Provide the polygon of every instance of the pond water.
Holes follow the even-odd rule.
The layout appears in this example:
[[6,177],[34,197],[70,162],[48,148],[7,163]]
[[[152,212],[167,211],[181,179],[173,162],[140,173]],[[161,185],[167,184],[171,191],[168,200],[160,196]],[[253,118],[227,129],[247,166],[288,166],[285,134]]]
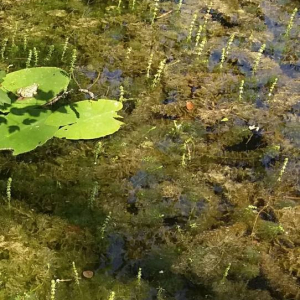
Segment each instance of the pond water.
[[123,125],[115,134],[97,140],[77,141],[54,139],[30,152],[15,156],[9,151],[0,151],[0,299],[80,299],[166,299],[187,300],[192,299],[237,300],[300,299],[300,205],[300,124],[300,32],[299,1],[277,0],[215,0],[211,2],[190,0],[176,1],[121,0],[117,1],[81,0],[1,0],[0,5],[1,69],[10,72],[26,68],[29,50],[35,48],[38,56],[30,66],[53,66],[69,70],[73,49],[78,50],[70,87],[74,91],[61,101],[69,103],[90,98],[91,94],[79,92],[80,88],[92,92],[97,99],[122,100],[123,106],[121,113]]

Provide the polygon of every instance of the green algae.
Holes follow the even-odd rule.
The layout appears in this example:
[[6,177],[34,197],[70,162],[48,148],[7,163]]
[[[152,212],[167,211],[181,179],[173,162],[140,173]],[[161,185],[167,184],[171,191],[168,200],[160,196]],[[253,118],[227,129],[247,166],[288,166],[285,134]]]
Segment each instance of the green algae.
[[[151,27],[150,7],[154,5],[148,1],[137,2],[135,10],[131,11],[131,3],[123,1],[119,10],[117,2],[89,1],[5,1],[1,3],[1,39],[9,38],[1,65],[2,69],[18,70],[25,67],[29,49],[36,47],[39,52],[39,64],[69,69],[73,49],[77,49],[78,57],[71,87],[76,91],[63,101],[68,104],[83,98],[78,88],[88,89],[101,98],[119,99],[121,84],[125,92],[123,115],[124,127],[113,136],[101,139],[102,149],[95,164],[96,142],[53,140],[32,152],[14,157],[7,151],[0,154],[1,221],[0,240],[0,299],[50,299],[51,280],[66,279],[56,284],[56,299],[108,299],[114,290],[116,299],[152,299],[156,297],[167,299],[299,299],[299,262],[299,136],[298,132],[299,98],[299,42],[297,38],[299,23],[297,17],[288,40],[282,38],[296,3],[291,1],[214,1],[205,32],[208,41],[200,58],[193,54],[196,30],[192,31],[192,42],[186,42],[192,15],[198,11],[197,25],[204,24],[207,6],[194,1],[183,3],[180,13],[175,11],[177,3],[159,2],[159,16]],[[232,33],[236,33],[230,52],[221,71],[219,67],[222,49]],[[152,81],[163,58],[168,62],[160,82],[153,90]],[[250,75],[260,47],[265,41],[267,45],[254,78]],[[9,177],[13,178],[11,190],[11,210],[6,205],[6,182]],[[280,78],[271,98],[267,97],[273,77]],[[154,54],[149,79],[145,77],[150,52]],[[73,260],[79,273],[80,285],[76,285],[72,268]],[[64,61],[60,61],[66,37],[70,40]],[[239,101],[239,88],[241,79],[245,80],[243,99]],[[55,45],[52,58],[45,62],[49,45]],[[86,270],[94,271],[94,277],[88,280],[81,273]],[[96,181],[98,188],[91,208],[90,201]],[[290,160],[278,181],[286,157]],[[143,273],[139,284],[137,278],[139,267]],[[193,102],[193,109],[187,109],[187,101]],[[28,43],[24,51],[24,35]]]

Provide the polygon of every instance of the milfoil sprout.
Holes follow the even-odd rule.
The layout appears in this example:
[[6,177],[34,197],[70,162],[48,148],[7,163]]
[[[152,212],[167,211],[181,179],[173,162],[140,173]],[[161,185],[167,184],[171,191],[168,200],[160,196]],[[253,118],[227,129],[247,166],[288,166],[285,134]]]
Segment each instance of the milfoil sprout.
[[241,80],[241,83],[239,89],[239,100],[240,102],[243,98],[244,88],[244,80]]
[[11,206],[11,189],[12,179],[10,176],[7,181],[6,190],[7,202],[9,210]]
[[252,72],[253,77],[254,76],[256,72],[261,59],[263,53],[266,47],[266,44],[263,44],[260,48],[258,52],[255,60],[254,65]]
[[293,13],[292,13],[290,18],[289,23],[285,32],[284,37],[288,38],[290,34],[290,32],[294,24],[294,22],[295,16],[298,11],[298,10],[296,7],[293,11]]
[[160,62],[157,73],[155,74],[152,84],[153,89],[159,82],[160,82],[162,74],[164,70],[166,63],[166,61],[168,60],[164,59]]
[[188,42],[191,41],[192,35],[196,20],[197,20],[198,15],[196,12],[193,16],[189,29],[189,33],[187,37],[187,40]]
[[4,38],[1,46],[0,55],[3,61],[4,58],[4,55],[6,48],[8,40],[8,38]]
[[146,71],[147,69],[146,76],[148,78],[150,78],[150,72],[153,60],[153,53],[152,51],[149,57],[148,64]]
[[31,64],[32,56],[32,51],[30,48],[28,55],[26,63],[26,68],[29,68]]
[[278,81],[278,77],[276,77],[269,90],[268,97],[271,97],[273,95],[273,91],[275,87],[276,86]]

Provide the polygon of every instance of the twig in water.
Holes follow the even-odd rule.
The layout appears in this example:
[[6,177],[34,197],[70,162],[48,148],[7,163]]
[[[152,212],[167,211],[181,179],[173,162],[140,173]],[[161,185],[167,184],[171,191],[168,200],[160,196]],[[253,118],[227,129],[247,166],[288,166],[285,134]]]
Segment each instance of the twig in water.
[[62,94],[58,95],[50,101],[44,104],[43,107],[47,106],[52,105],[62,98],[63,98],[69,94],[69,93],[73,92],[73,89],[72,89],[68,91],[64,91]]
[[98,74],[97,78],[96,78],[92,84],[93,85],[91,85],[87,88],[91,89],[96,83],[99,79],[101,74],[100,70],[98,73]]
[[95,93],[93,93],[90,91],[86,89],[79,89],[78,91],[89,95],[90,98],[94,100],[96,98],[94,94]]
[[167,12],[162,14],[163,15],[158,16],[158,17],[155,18],[158,19],[159,19],[164,17],[172,13],[174,11],[172,10],[171,10]]

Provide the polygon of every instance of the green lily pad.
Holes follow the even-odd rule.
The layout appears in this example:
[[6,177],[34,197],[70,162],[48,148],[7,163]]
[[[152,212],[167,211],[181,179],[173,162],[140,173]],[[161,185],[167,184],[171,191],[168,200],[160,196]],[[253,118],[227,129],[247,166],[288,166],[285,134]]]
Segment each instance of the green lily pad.
[[0,103],[0,112],[4,113],[8,113],[10,111],[11,105],[7,103],[2,103],[4,104]]
[[10,113],[6,116],[1,116],[0,121],[0,150],[8,149],[13,150],[13,154],[16,155],[26,152],[30,151],[43,144],[48,140],[52,138],[55,133],[58,129],[58,126],[45,124],[46,119],[51,115],[51,110],[26,109],[28,110],[22,110],[12,113]]
[[24,69],[14,72],[8,74],[3,78],[2,87],[6,90],[11,92],[17,95],[17,89],[24,88],[33,85],[34,83],[38,84],[38,88],[37,93],[34,97],[22,99],[15,101],[12,106],[15,107],[20,106],[24,107],[28,105],[42,105],[51,100],[58,94],[67,88],[69,83],[70,79],[67,73],[60,68],[50,67],[38,67],[32,68]]
[[[0,105],[3,105],[4,103],[9,104],[11,103],[11,98],[9,97],[7,92],[2,89],[0,89]],[[0,110],[1,112],[1,107]]]
[[75,140],[80,139],[93,139],[105,136],[113,133],[117,131],[123,123],[115,119],[120,117],[116,112],[122,108],[122,103],[110,100],[104,100],[92,101],[86,100],[69,105],[64,105],[54,112],[46,108],[26,107],[13,107],[7,115],[0,115],[0,150],[9,149],[13,150],[15,155],[30,151],[43,144],[54,136],[59,138],[63,138]]
[[63,126],[55,133],[55,137],[75,140],[80,139],[93,139],[105,136],[113,133],[117,131],[123,123],[114,118],[120,118],[116,112],[122,109],[122,103],[116,101],[99,99],[101,100],[93,101],[87,100],[76,103],[72,105],[62,106],[47,119],[46,124],[53,126]]

